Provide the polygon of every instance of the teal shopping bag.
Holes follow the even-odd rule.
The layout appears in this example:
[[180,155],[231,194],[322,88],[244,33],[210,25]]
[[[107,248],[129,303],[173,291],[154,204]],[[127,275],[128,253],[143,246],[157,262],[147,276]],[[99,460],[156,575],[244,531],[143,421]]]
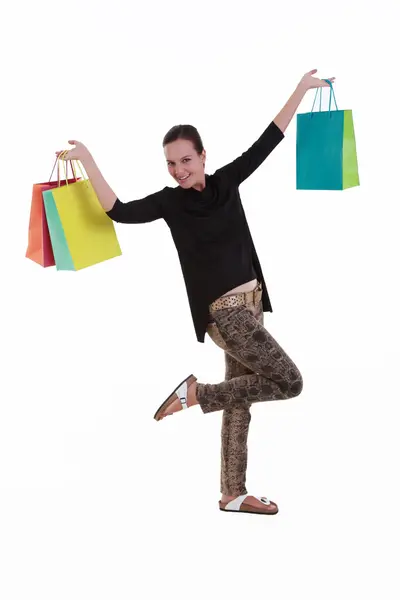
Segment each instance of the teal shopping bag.
[[[338,110],[332,84],[328,81],[330,88],[329,107],[328,111],[321,111],[322,87],[317,90],[311,112],[297,115],[296,160],[296,189],[311,190],[341,190],[360,185],[359,178],[353,117],[351,110]],[[318,113],[313,111],[318,92],[320,95],[320,109]],[[336,110],[331,110],[332,96],[336,106]]]
[[56,205],[51,189],[42,193],[49,232],[56,266],[56,270],[70,270],[74,271],[75,269],[62,224]]

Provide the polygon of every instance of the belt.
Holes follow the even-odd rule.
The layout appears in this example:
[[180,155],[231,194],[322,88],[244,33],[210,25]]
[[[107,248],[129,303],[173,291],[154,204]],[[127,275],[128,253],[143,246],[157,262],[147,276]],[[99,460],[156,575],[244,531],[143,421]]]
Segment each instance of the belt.
[[219,298],[209,305],[210,312],[211,312],[225,308],[236,307],[253,303],[256,305],[261,301],[262,295],[262,286],[259,282],[255,289],[249,292],[244,292],[223,296]]

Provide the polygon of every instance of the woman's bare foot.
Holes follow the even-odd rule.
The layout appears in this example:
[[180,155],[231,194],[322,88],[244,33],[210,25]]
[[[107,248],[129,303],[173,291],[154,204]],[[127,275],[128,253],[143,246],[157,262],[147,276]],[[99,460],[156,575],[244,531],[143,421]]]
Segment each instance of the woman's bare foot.
[[[195,380],[188,388],[188,392],[187,403],[188,408],[197,404],[199,404],[196,397],[197,384]],[[182,405],[180,400],[177,396],[176,398],[168,407],[161,417],[161,419],[167,416],[170,416],[175,413],[182,410]]]

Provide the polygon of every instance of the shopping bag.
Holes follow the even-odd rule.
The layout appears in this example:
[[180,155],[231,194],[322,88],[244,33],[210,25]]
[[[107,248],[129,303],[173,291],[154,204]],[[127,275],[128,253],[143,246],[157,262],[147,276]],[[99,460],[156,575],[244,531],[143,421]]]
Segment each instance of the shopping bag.
[[[328,111],[321,111],[322,88],[317,89],[311,112],[297,115],[296,160],[296,189],[301,190],[342,190],[360,185],[353,118],[352,110],[338,110],[332,84],[328,81],[330,86],[329,107]],[[318,93],[320,93],[320,112],[313,112],[315,103]],[[336,110],[331,110],[332,96],[336,106]]]
[[[48,182],[39,183],[33,184],[31,206],[28,233],[28,243],[25,256],[29,259],[44,267],[55,266],[55,261],[47,223],[42,192],[60,186],[65,186],[66,180],[60,180],[59,171],[59,164],[56,159]],[[69,184],[80,180],[76,176],[73,164],[71,162],[72,173],[75,178],[68,180]],[[58,164],[58,181],[51,181],[56,164]],[[68,162],[67,164],[66,177],[68,177]]]
[[57,270],[68,270],[77,271],[121,255],[121,249],[116,234],[113,221],[109,218],[100,204],[90,180],[85,177],[79,161],[76,161],[82,175],[82,180],[53,188],[42,192],[47,220]]

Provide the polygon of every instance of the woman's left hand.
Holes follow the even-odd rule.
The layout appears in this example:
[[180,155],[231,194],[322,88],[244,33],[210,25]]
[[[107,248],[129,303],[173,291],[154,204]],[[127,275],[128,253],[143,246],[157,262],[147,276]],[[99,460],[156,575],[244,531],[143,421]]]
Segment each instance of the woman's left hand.
[[[300,81],[300,85],[306,89],[306,90],[315,88],[324,87],[328,87],[329,83],[324,80],[312,76],[317,72],[316,68],[305,74]],[[332,83],[335,81],[335,77],[330,78],[326,78]]]

